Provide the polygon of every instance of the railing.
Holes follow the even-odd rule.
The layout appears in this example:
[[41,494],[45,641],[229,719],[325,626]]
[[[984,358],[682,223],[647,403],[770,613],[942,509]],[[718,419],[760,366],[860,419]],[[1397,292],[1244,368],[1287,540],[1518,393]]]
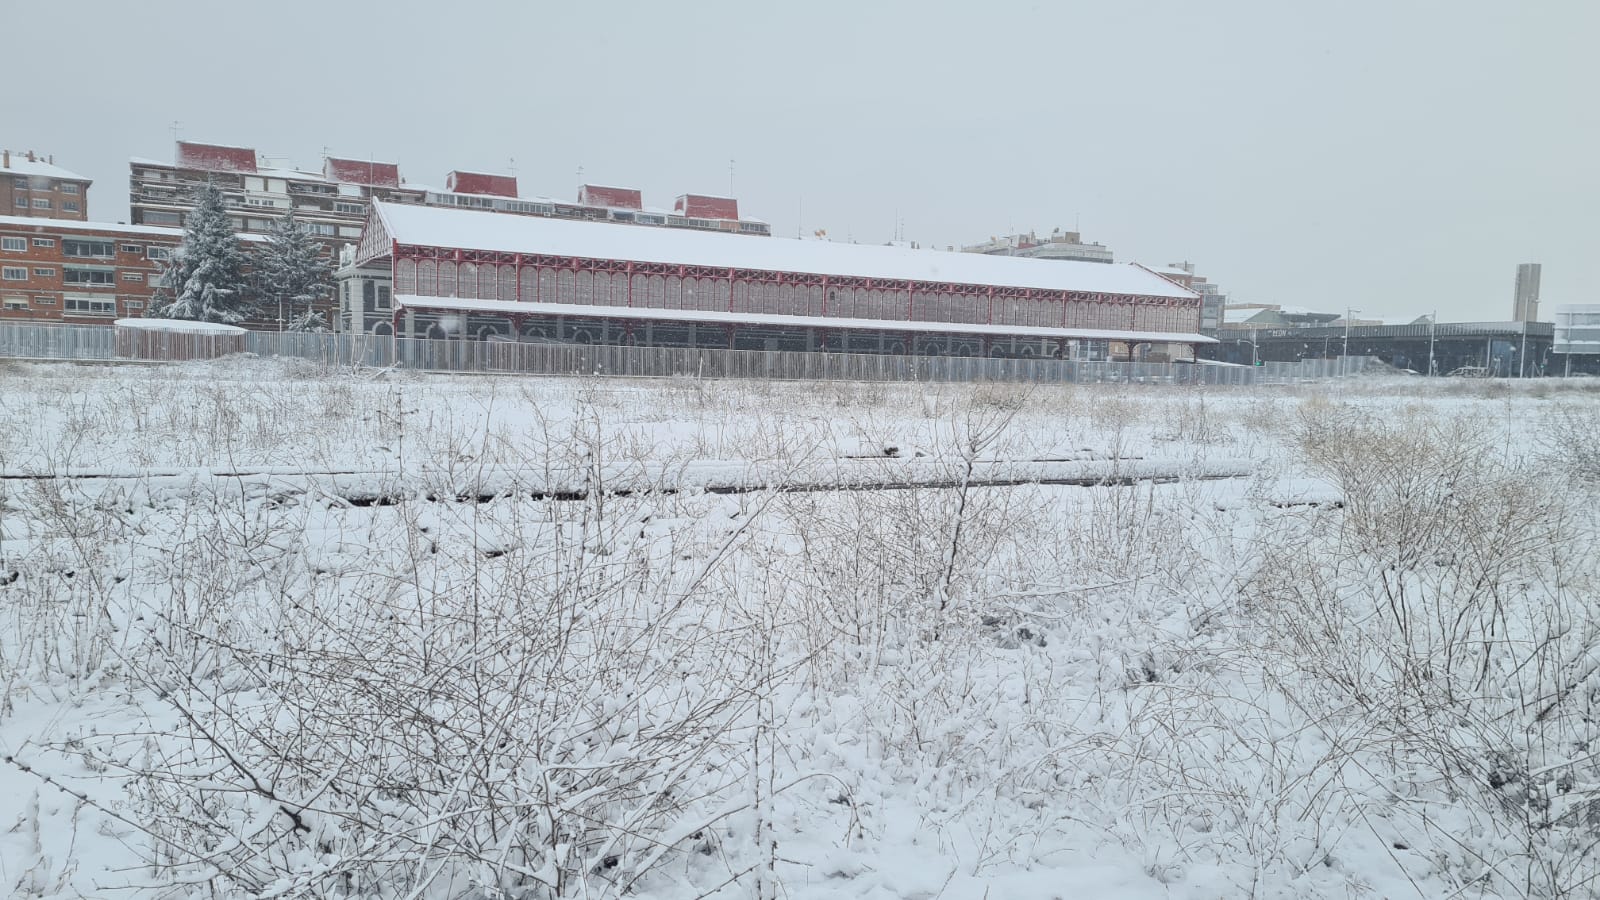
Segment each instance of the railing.
[[[878,381],[1255,385],[1296,383],[1358,374],[1377,364],[1372,358],[1322,359],[1291,363],[1268,363],[1255,367],[1178,363],[1124,363],[1045,359],[919,356],[481,341],[414,339],[367,335],[257,331],[244,334],[243,349],[254,356],[302,359],[323,367],[399,368],[444,373],[842,381]],[[0,357],[41,360],[119,360],[112,327],[0,323]],[[221,346],[216,335],[161,332],[161,341],[145,341],[142,360],[171,361],[211,358],[238,345]]]

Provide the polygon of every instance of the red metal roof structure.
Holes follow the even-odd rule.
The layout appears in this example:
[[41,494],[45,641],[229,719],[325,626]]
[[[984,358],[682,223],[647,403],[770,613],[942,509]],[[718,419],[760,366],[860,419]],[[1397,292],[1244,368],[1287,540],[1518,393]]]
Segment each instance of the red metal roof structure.
[[1047,341],[1024,353],[1065,352],[1065,341],[1084,340],[1176,345],[1165,350],[1187,359],[1194,344],[1214,341],[1198,332],[1201,297],[1137,266],[1046,260],[778,238],[756,241],[726,232],[638,228],[630,225],[376,202],[355,255],[357,265],[387,264],[393,276],[395,307],[391,333],[399,333],[404,310],[495,317],[518,335],[529,325],[566,329],[557,319],[616,320],[642,340],[653,340],[642,323],[668,328],[690,325],[716,328],[736,350],[766,331],[797,342],[807,329],[868,334],[881,350],[887,335],[935,335],[931,345],[955,348],[958,335],[972,355],[986,355],[1002,340],[1013,351],[1017,341]]
[[325,158],[324,175],[328,180],[340,183],[393,188],[400,187],[400,177],[398,166],[393,163],[353,160],[329,157]]
[[519,196],[516,178],[512,176],[469,172],[457,170],[447,173],[445,191],[466,194],[485,195],[515,198]]
[[642,196],[640,190],[584,184],[580,188],[577,202],[581,205],[637,210],[642,210]]
[[691,194],[679,195],[675,202],[674,211],[684,216],[694,218],[735,220],[739,219],[737,199]]
[[254,173],[258,170],[255,149],[177,141],[176,168],[215,172]]

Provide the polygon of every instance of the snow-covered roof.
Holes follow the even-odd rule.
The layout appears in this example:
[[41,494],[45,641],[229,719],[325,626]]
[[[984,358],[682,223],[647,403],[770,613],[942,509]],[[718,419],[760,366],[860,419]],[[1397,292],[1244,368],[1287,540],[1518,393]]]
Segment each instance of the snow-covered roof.
[[11,151],[10,156],[10,163],[8,167],[0,167],[0,174],[11,174],[67,180],[90,182],[91,179],[38,158],[30,161],[26,155]]
[[[97,232],[167,238],[180,242],[185,232],[180,228],[162,226],[132,225],[116,223],[6,216],[0,216],[0,228],[16,228],[39,232],[66,234],[85,232]],[[236,236],[246,243],[261,243],[270,240],[267,234],[241,233]]]
[[123,234],[134,234],[165,237],[177,240],[183,237],[183,229],[157,226],[129,225],[118,223],[95,222],[7,216],[0,216],[0,227],[12,227],[64,232],[85,230]]
[[1182,277],[1194,277],[1194,273],[1184,269],[1170,266],[1162,266],[1148,265],[1144,267],[1159,274]]
[[1223,310],[1223,322],[1227,324],[1239,324],[1248,322],[1265,313],[1271,318],[1278,318],[1277,311],[1266,308],[1242,308],[1228,307]]
[[838,329],[880,330],[1096,340],[1193,343],[1217,343],[1214,339],[1199,334],[1107,329],[1060,328],[923,321],[887,320],[689,310],[585,305],[406,295],[397,295],[394,299],[396,306],[424,309],[528,315],[547,315],[724,324],[761,325],[776,327],[816,327]]
[[114,327],[142,330],[172,332],[190,334],[245,334],[247,329],[231,325],[198,321],[157,318],[130,318],[114,320]]
[[1046,260],[769,237],[673,229],[638,228],[623,224],[588,222],[377,202],[372,205],[391,239],[401,244],[510,253],[536,253],[572,257],[869,278],[1193,299],[1199,295],[1135,265]]
[[288,180],[313,181],[314,182],[329,183],[328,179],[321,173],[312,173],[289,169],[269,167],[258,167],[253,174],[260,176],[274,178],[282,178]]

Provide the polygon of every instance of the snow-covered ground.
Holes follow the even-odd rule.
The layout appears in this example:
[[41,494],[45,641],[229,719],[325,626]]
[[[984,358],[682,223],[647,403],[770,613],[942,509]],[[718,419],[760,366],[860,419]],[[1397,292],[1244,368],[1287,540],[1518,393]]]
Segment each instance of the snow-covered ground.
[[0,895],[25,897],[643,897],[880,898],[1594,896],[1600,831],[1600,611],[1594,494],[1597,394],[1574,384],[1380,380],[1253,392],[1117,386],[939,386],[429,377],[234,360],[158,368],[0,366]]

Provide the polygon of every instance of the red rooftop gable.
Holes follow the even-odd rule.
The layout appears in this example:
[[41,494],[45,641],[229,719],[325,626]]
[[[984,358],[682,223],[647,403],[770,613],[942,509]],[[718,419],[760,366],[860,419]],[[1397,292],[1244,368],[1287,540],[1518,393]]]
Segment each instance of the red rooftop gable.
[[254,149],[177,141],[176,168],[215,172],[253,173],[257,172],[256,155]]
[[447,174],[445,189],[450,192],[481,195],[488,195],[515,198],[519,196],[515,176],[466,172],[457,170]]
[[642,209],[642,196],[639,190],[585,184],[581,186],[577,201],[580,205],[637,210]]
[[393,188],[400,187],[400,176],[397,164],[389,163],[344,159],[329,157],[325,158],[324,176],[331,181],[340,183]]
[[674,208],[675,212],[687,217],[695,218],[735,220],[739,218],[736,199],[690,194],[678,196]]

